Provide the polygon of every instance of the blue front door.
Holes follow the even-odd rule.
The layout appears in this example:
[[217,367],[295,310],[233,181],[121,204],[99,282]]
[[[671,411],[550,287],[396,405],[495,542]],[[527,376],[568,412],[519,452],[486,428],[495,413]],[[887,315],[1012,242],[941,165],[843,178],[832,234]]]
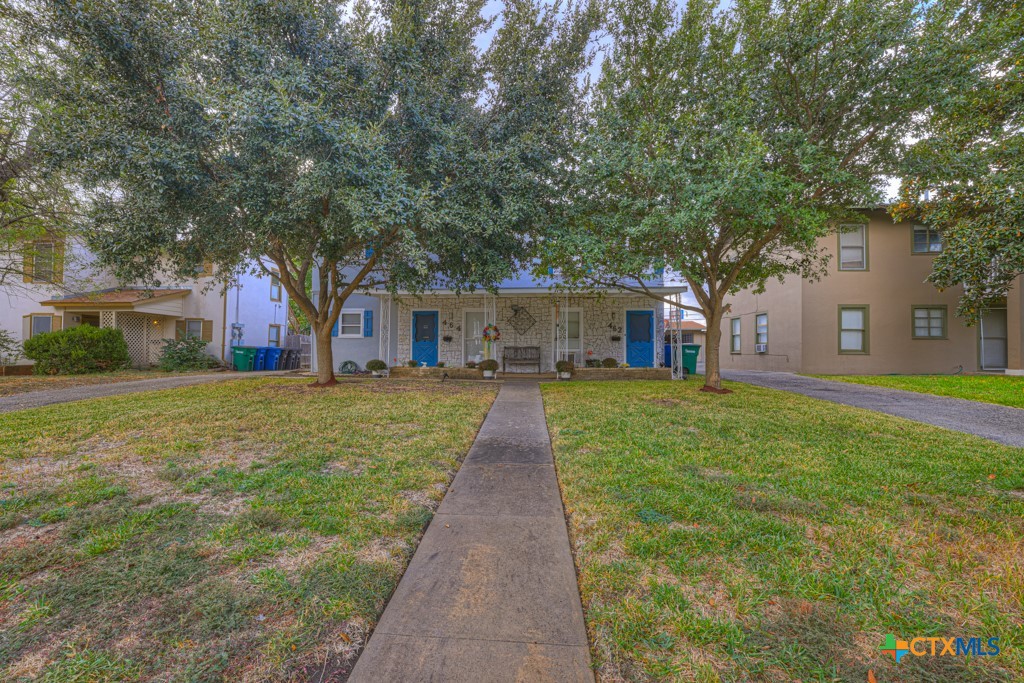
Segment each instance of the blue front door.
[[412,319],[413,332],[412,351],[412,359],[419,364],[425,363],[429,366],[435,366],[438,361],[438,311],[414,311]]
[[654,337],[654,318],[653,311],[647,310],[643,311],[626,311],[626,363],[632,367],[653,367],[655,354]]

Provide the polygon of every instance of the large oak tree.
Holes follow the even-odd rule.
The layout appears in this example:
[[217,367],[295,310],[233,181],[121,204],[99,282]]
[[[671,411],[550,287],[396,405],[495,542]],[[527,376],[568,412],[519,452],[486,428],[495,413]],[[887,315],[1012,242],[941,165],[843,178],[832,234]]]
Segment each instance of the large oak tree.
[[[707,319],[706,388],[720,390],[719,351],[726,296],[743,288],[760,289],[771,278],[820,276],[825,262],[817,242],[848,216],[851,208],[879,202],[886,174],[893,175],[915,111],[919,111],[928,84],[921,81],[920,4],[912,0],[736,0],[723,10],[710,0],[688,0],[682,10],[669,0],[614,0],[610,30],[612,46],[601,73],[588,129],[577,156],[577,188],[566,203],[568,218],[546,242],[550,257],[579,282],[630,289],[704,315]],[[691,306],[650,293],[641,280],[664,267],[688,282],[699,305]]]
[[[212,261],[225,280],[240,268],[276,269],[284,286],[317,335],[320,384],[333,382],[330,334],[346,298],[358,289],[380,285],[415,290],[439,282],[453,289],[492,285],[513,270],[527,251],[531,235],[545,220],[560,185],[559,169],[578,117],[581,88],[577,77],[587,64],[587,46],[596,15],[591,7],[546,8],[529,0],[510,0],[487,52],[478,51],[477,40],[494,27],[482,15],[484,0],[396,0],[375,4],[301,0],[243,0],[142,3],[129,0],[27,0],[19,18],[26,36],[24,86],[51,114],[43,123],[46,162],[73,175],[92,201],[88,229],[101,260],[125,279],[155,282],[162,271],[186,278],[204,261]],[[312,269],[319,269],[318,287],[309,295],[304,286]]]

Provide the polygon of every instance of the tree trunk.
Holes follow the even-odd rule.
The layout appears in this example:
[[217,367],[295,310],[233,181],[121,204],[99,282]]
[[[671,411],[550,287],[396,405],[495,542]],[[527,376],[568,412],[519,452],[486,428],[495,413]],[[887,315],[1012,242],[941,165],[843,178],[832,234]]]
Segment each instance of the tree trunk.
[[317,380],[313,386],[329,386],[337,384],[333,367],[332,333],[333,323],[314,328],[316,339]]
[[704,389],[710,391],[721,392],[720,356],[721,330],[722,315],[720,305],[712,315],[707,317],[705,377]]

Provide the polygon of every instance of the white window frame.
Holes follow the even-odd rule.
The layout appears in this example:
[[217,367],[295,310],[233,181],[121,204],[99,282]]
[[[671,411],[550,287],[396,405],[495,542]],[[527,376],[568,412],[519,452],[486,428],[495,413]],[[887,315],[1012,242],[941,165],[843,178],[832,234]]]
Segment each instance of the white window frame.
[[[864,271],[868,270],[868,224],[841,224],[838,236],[838,269],[841,271]],[[844,235],[852,235],[856,233],[855,228],[860,231],[861,238],[859,247],[862,254],[860,266],[850,266],[844,265],[843,256],[843,239]],[[856,245],[849,248],[858,248]]]
[[[364,323],[365,317],[365,308],[356,309],[354,308],[349,309],[343,308],[338,318],[338,333],[337,338],[363,338]],[[344,325],[343,321],[346,314],[358,314],[359,320],[357,333],[353,334],[348,334],[344,333]]]
[[[185,319],[185,339],[189,339],[193,338],[202,339],[203,319]],[[198,333],[194,334],[190,334],[190,327],[194,324],[198,325]]]
[[[755,314],[755,344],[768,344],[768,313],[766,312]],[[761,329],[762,323],[763,318],[763,333]]]
[[742,330],[742,322],[740,317],[730,318],[730,353],[735,354],[741,353],[742,347],[742,338],[741,334]]
[[[30,314],[29,329],[29,338],[33,337],[37,334],[45,334],[53,331],[53,314]],[[37,332],[35,329],[35,319],[47,319],[49,322],[49,329],[44,331]]]
[[[869,305],[848,304],[850,305],[839,305],[838,342],[838,352],[842,355],[868,355],[870,346],[870,309]],[[845,310],[860,310],[862,317],[861,328],[843,327],[842,315]],[[848,349],[843,347],[843,343],[842,336],[844,331],[857,332],[861,332],[861,347],[858,349]]]
[[[584,309],[577,307],[565,307],[564,313],[577,313],[579,316],[579,349],[568,348],[567,352],[570,356],[565,360],[572,360],[576,366],[583,365],[584,347]],[[552,307],[552,330],[553,358],[554,362],[562,360],[559,356],[560,350],[557,346],[557,328],[559,321],[555,313],[555,307]]]

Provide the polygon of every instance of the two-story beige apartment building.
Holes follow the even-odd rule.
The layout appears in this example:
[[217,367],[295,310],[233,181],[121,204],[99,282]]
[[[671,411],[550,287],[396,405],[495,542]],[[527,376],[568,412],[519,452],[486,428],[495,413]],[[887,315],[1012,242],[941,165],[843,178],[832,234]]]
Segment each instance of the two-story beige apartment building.
[[911,374],[993,371],[1024,375],[1024,298],[1019,278],[1003,305],[985,312],[979,325],[969,328],[955,314],[960,288],[940,291],[927,281],[933,258],[942,251],[941,235],[925,226],[893,222],[884,210],[864,211],[864,221],[845,225],[840,233],[821,239],[820,245],[831,254],[828,276],[815,283],[791,276],[783,282],[771,280],[762,294],[744,291],[726,301],[731,305],[722,323],[722,369],[793,371],[812,374]]

